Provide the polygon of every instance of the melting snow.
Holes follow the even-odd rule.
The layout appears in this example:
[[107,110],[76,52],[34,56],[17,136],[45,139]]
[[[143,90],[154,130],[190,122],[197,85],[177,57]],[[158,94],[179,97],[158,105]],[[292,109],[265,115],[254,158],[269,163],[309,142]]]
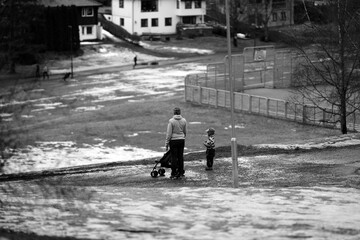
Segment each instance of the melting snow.
[[63,142],[37,142],[37,146],[27,146],[26,148],[17,150],[14,155],[5,163],[4,174],[23,172],[36,171],[74,166],[102,163],[137,160],[154,157],[158,157],[163,155],[163,152],[159,152],[127,145],[125,146],[110,148],[104,146],[104,143],[109,141],[98,139],[99,144],[92,145],[84,144],[83,146],[79,146],[74,142],[69,141]]

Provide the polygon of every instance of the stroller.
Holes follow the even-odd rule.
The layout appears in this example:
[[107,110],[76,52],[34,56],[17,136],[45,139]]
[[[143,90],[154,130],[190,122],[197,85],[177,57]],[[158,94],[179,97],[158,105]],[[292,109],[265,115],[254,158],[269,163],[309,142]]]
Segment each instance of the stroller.
[[[160,176],[165,176],[165,169],[163,168],[171,168],[171,154],[169,149],[159,161],[155,161],[155,163],[156,163],[151,172],[151,177],[155,178],[159,175]],[[159,165],[160,163],[160,169],[156,171],[158,163]]]

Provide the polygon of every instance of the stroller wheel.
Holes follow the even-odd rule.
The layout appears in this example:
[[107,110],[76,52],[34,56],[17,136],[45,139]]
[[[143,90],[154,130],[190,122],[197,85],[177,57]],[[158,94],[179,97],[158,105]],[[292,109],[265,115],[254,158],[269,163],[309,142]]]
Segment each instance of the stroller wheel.
[[158,176],[158,172],[155,170],[151,172],[151,177],[153,177],[154,178]]
[[158,171],[160,176],[164,176],[165,174],[165,169],[159,169],[159,171]]

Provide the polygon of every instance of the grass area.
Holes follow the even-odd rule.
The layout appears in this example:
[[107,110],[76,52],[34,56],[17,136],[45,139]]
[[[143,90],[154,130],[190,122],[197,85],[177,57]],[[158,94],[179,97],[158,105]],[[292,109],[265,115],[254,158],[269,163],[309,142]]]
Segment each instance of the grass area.
[[[95,99],[91,96],[64,100],[63,96],[68,94],[69,88],[60,81],[50,81],[42,83],[43,92],[32,92],[26,90],[33,88],[33,82],[16,86],[19,92],[15,100],[20,101],[25,99],[50,98],[52,102],[57,102],[66,105],[66,107],[48,111],[44,113],[34,113],[37,117],[21,121],[9,123],[10,127],[28,129],[22,134],[23,144],[32,144],[36,141],[74,141],[79,144],[86,143],[94,143],[95,138],[110,140],[108,146],[119,146],[130,145],[158,151],[163,151],[166,127],[168,119],[172,117],[172,108],[179,105],[182,109],[183,115],[189,122],[189,131],[186,146],[188,151],[194,151],[203,150],[202,142],[205,137],[205,131],[209,126],[216,128],[216,136],[217,146],[229,146],[231,136],[230,125],[231,121],[229,109],[202,107],[190,104],[184,101],[183,93],[179,91],[175,97],[149,97],[144,101],[133,101],[121,100],[101,103],[102,107],[95,111],[74,111],[78,106],[88,107],[93,105],[91,101]],[[236,113],[235,117],[237,142],[242,145],[249,145],[265,143],[284,143],[301,141],[314,138],[331,136],[339,134],[338,130],[327,129],[310,126],[243,113]],[[219,37],[205,37],[201,38],[178,40],[172,39],[168,42],[154,42],[153,44],[182,47],[211,49],[226,54],[226,39]],[[95,86],[79,78],[78,83],[72,90],[85,91]],[[245,45],[254,44],[249,39],[238,44],[238,51],[242,50]],[[151,51],[124,43],[125,46],[150,53]],[[209,55],[209,62],[218,60]],[[22,109],[26,113],[26,105]],[[136,136],[129,136],[135,133],[139,134]],[[120,88],[118,94],[122,94]],[[162,55],[165,53],[156,53]]]
[[[216,128],[216,136],[217,146],[226,146],[230,144],[231,133],[230,122],[230,111],[222,108],[216,108],[202,107],[186,103],[181,95],[180,96],[157,99],[149,99],[144,102],[131,102],[121,101],[107,104],[97,111],[79,112],[72,112],[67,109],[53,111],[51,115],[46,115],[28,122],[29,130],[26,134],[27,143],[34,143],[34,141],[74,141],[79,144],[86,143],[90,144],[95,143],[97,138],[113,140],[106,145],[111,146],[119,146],[130,145],[158,151],[163,151],[167,122],[172,116],[172,108],[179,105],[182,110],[183,116],[187,119],[189,126],[186,144],[187,152],[203,150],[202,142],[205,138],[205,131],[209,126]],[[242,145],[249,145],[265,143],[284,143],[301,141],[314,138],[332,136],[340,133],[336,130],[315,127],[253,115],[249,115],[242,113],[236,113],[235,117],[237,142]],[[138,136],[130,136],[136,132]]]

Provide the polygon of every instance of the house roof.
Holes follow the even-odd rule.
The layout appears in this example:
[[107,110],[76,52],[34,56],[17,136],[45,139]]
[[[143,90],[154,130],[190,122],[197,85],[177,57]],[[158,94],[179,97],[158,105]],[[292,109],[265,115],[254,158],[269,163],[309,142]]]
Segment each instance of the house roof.
[[40,0],[40,4],[45,6],[48,7],[67,6],[71,6],[73,5],[81,7],[94,6],[102,6],[102,4],[94,0]]

